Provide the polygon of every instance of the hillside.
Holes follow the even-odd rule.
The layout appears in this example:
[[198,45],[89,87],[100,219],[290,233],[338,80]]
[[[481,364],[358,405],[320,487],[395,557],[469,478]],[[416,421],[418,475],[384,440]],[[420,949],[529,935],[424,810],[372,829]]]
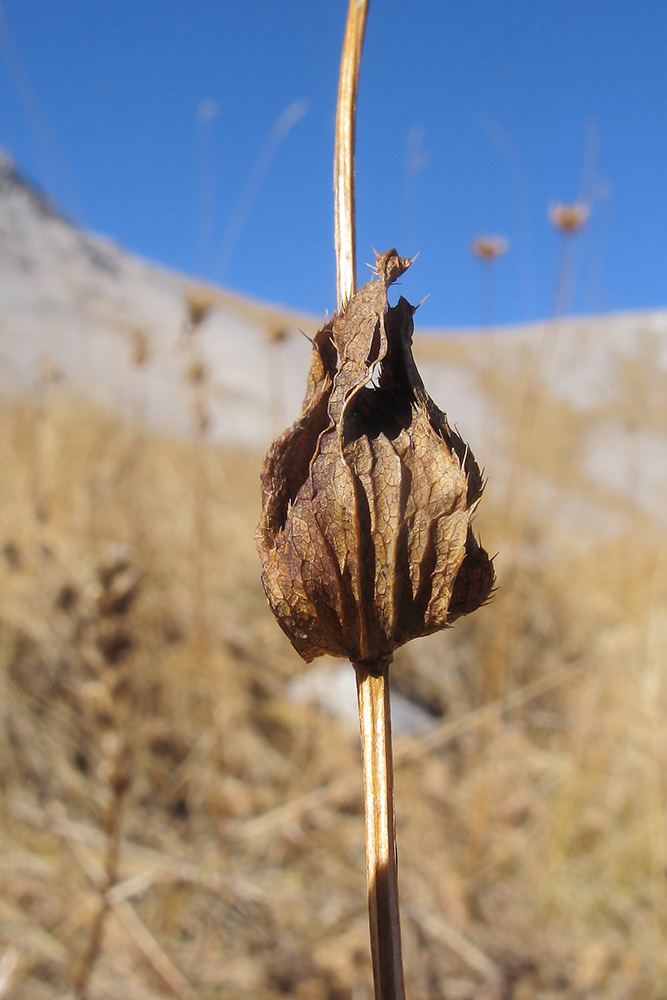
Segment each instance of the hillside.
[[[108,240],[81,231],[34,191],[6,156],[0,160],[0,342],[4,361],[0,385],[5,394],[54,381],[122,415],[138,416],[160,430],[191,431],[204,393],[210,432],[214,440],[261,448],[298,413],[309,358],[308,336],[317,328],[319,319],[248,299],[195,281],[134,257]],[[494,479],[505,475],[518,413],[528,394],[539,398],[546,433],[559,435],[559,484],[544,485],[550,491],[568,488],[565,506],[576,507],[579,487],[615,508],[625,500],[659,519],[667,480],[667,425],[663,403],[667,365],[667,311],[567,319],[498,330],[490,334],[442,330],[417,331],[415,352],[431,395],[462,430]]]

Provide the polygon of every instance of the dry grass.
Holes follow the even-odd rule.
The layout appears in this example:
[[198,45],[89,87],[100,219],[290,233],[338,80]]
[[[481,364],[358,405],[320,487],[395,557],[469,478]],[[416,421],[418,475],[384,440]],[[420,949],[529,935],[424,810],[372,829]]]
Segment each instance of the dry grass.
[[[358,740],[325,716],[286,701],[285,681],[302,667],[265,607],[252,538],[259,510],[257,477],[261,456],[160,437],[55,395],[38,406],[19,400],[0,409],[0,637],[2,717],[0,736],[0,997],[19,1000],[63,998],[74,986],[104,887],[113,757],[121,743],[131,749],[130,782],[122,813],[118,867],[106,896],[109,911],[89,986],[91,1000],[151,998],[357,1000],[371,996],[363,857],[363,825]],[[397,793],[407,988],[410,999],[663,998],[667,991],[665,777],[665,538],[639,518],[614,542],[569,537],[527,512],[511,567],[498,560],[501,589],[495,602],[449,632],[402,649],[393,670],[397,686],[451,723],[436,747],[402,744]],[[478,525],[490,550],[503,549],[504,504],[490,490]],[[525,686],[552,677],[554,685],[520,695]],[[302,796],[330,782],[333,788],[317,798]],[[506,621],[512,621],[506,647],[497,643]],[[561,451],[556,435],[549,447],[555,464]],[[498,694],[497,707],[478,712]],[[206,547],[200,546],[204,510]]]

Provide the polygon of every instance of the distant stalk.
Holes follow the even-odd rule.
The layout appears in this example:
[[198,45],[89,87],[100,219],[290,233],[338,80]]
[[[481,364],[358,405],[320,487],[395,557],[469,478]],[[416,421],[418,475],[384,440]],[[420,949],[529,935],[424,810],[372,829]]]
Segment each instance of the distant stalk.
[[111,798],[104,817],[104,826],[107,839],[104,866],[104,883],[99,887],[100,895],[99,907],[91,926],[87,946],[74,981],[73,994],[75,1000],[86,1000],[92,974],[101,950],[106,921],[111,908],[109,893],[118,880],[118,869],[122,832],[123,809],[129,785],[125,755],[120,752],[110,779],[111,791]]
[[235,206],[229,219],[219,247],[213,261],[213,267],[220,281],[224,278],[237,243],[267,173],[280,146],[298,120],[307,113],[307,105],[301,101],[296,101],[285,108],[270,131],[247,178],[238,201]]
[[480,264],[480,323],[483,328],[494,326],[494,268],[492,262],[482,262]]
[[[525,386],[519,405],[514,446],[512,451],[503,521],[504,530],[507,536],[506,555],[509,573],[509,584],[500,600],[505,602],[512,597],[512,581],[518,565],[519,536],[527,500],[525,484],[527,463],[530,459],[542,389],[559,339],[560,320],[568,308],[573,289],[573,259],[575,239],[588,220],[590,209],[585,201],[567,205],[560,203],[549,206],[548,218],[558,233],[559,242],[551,305],[551,315],[555,322],[545,323],[533,354],[528,361]],[[517,627],[516,616],[500,612],[486,669],[488,693],[492,698],[501,695],[506,685],[506,673],[508,654]]]
[[571,234],[559,233],[557,257],[549,314],[553,319],[558,319],[566,313],[573,290],[573,275],[572,266],[573,260],[574,240]]
[[285,425],[285,396],[284,355],[285,345],[288,335],[287,331],[280,327],[272,327],[265,332],[265,339],[268,374],[269,404],[269,414],[272,437],[278,436]]
[[210,99],[201,102],[197,111],[197,120],[200,180],[199,187],[199,204],[197,238],[197,273],[205,273],[209,265],[213,233],[214,199],[213,162],[211,144],[213,119],[218,113],[217,105]]

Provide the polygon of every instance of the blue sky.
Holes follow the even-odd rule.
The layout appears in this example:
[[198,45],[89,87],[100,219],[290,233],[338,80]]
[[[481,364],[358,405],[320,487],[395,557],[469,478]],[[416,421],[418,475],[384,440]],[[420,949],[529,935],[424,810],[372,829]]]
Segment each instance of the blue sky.
[[[576,200],[582,191],[592,200],[592,219],[575,246],[571,311],[586,313],[667,305],[667,8],[663,2],[615,0],[414,0],[371,0],[359,96],[357,163],[358,254],[362,281],[374,247],[420,255],[400,290],[414,302],[429,294],[417,317],[424,325],[475,326],[480,316],[479,266],[469,253],[470,238],[483,231],[507,236],[511,248],[495,269],[494,314],[499,323],[547,316],[555,278],[558,241],[546,218],[549,202]],[[236,290],[321,314],[335,306],[332,203],[332,156],[337,76],[346,12],[345,2],[188,0],[3,0],[5,30],[0,40],[0,141],[27,173],[83,224],[148,258],[222,282]]]

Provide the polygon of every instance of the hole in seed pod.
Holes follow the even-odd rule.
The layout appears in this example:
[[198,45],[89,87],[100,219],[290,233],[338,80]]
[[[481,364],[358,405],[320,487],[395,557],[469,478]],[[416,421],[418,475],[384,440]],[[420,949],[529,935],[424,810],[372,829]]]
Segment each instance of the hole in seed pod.
[[401,432],[409,428],[412,417],[411,406],[409,401],[380,386],[374,387],[366,386],[357,393],[351,412],[345,416],[343,442],[346,446],[363,437],[373,440],[382,435],[394,441]]

